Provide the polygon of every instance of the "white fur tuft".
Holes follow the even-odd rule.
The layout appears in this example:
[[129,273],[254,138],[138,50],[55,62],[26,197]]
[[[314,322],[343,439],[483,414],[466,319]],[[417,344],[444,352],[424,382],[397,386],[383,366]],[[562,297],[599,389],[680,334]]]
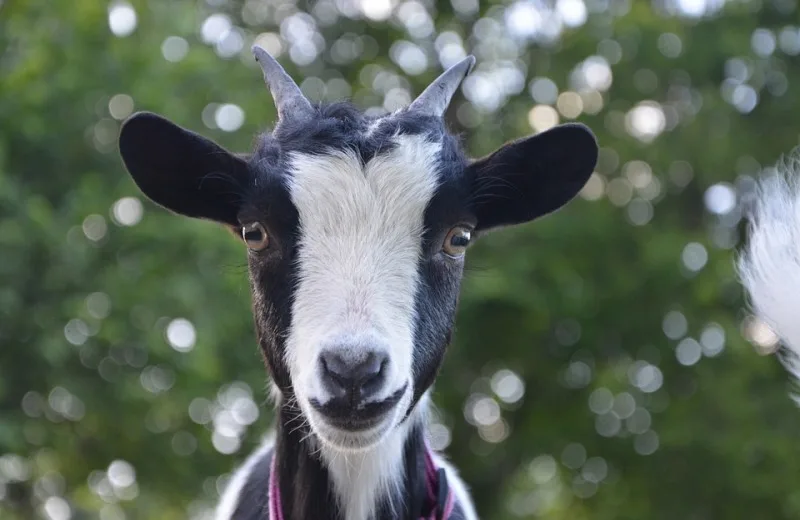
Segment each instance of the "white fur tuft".
[[764,177],[758,183],[750,217],[751,229],[749,241],[738,263],[740,277],[749,294],[755,314],[769,326],[782,339],[788,350],[782,360],[790,373],[800,381],[800,268],[800,152],[778,163],[775,173]]
[[378,497],[385,496],[395,497],[401,495],[401,486],[406,475],[403,463],[404,446],[409,431],[420,421],[419,417],[422,413],[419,406],[408,420],[394,429],[377,445],[365,450],[349,453],[323,444],[319,453],[325,462],[340,506],[346,520],[370,520],[375,518],[374,513]]

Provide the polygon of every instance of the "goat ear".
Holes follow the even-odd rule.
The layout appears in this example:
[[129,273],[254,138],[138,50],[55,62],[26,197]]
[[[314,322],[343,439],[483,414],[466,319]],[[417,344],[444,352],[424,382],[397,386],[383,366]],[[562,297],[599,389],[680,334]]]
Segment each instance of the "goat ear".
[[469,167],[473,181],[472,196],[474,201],[478,231],[527,222],[557,210],[571,200],[583,187],[592,173],[598,157],[597,143],[593,134],[586,126],[579,124],[565,124],[536,135],[508,143],[490,155],[473,163]]
[[185,129],[154,113],[140,112],[132,116],[123,124],[119,140],[120,150],[125,166],[142,192],[154,202],[174,212],[191,217],[208,219],[235,226],[243,189],[248,178],[246,157],[234,155],[213,142],[195,133]]

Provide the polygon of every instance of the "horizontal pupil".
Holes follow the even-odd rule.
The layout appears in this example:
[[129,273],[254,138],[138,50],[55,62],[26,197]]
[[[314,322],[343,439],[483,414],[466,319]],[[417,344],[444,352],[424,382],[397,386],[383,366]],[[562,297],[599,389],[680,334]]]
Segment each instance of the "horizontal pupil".
[[245,234],[245,240],[250,241],[260,241],[262,240],[262,236],[261,232],[257,231],[247,231]]
[[464,247],[468,245],[469,243],[469,237],[466,235],[460,235],[452,237],[451,241],[451,245],[453,246],[460,247]]

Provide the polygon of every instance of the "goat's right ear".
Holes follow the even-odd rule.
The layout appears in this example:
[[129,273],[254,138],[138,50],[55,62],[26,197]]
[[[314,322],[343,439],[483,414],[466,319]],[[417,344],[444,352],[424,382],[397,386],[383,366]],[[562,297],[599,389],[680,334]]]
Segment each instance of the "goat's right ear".
[[154,202],[174,212],[191,217],[208,219],[234,226],[238,225],[237,214],[241,204],[243,191],[249,178],[246,160],[241,156],[234,155],[215,143],[195,133],[181,127],[156,114],[141,112],[133,115],[122,125],[119,141],[120,150],[125,166],[142,192]]

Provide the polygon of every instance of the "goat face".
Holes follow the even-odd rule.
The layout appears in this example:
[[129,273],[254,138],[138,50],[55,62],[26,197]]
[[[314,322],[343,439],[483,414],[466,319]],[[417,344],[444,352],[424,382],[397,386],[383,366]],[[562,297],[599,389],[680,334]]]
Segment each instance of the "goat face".
[[247,246],[257,332],[271,375],[283,400],[295,402],[317,436],[328,445],[351,451],[374,445],[405,418],[434,380],[451,334],[466,248],[472,237],[491,228],[530,221],[562,206],[582,188],[594,168],[598,150],[592,132],[580,125],[566,125],[508,144],[483,160],[467,161],[456,139],[446,131],[442,114],[472,62],[467,59],[441,76],[410,107],[379,118],[366,117],[348,103],[312,107],[274,59],[256,52],[278,107],[279,121],[272,132],[259,136],[254,153],[241,157],[152,113],[133,115],[123,126],[119,144],[126,167],[146,196],[178,214],[217,221],[235,229]]

